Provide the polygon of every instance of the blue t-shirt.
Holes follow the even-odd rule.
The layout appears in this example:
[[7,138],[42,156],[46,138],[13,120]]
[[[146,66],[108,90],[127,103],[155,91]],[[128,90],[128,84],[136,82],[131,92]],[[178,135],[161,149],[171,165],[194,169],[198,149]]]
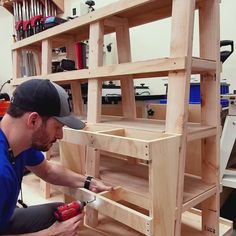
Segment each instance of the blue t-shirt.
[[14,165],[9,161],[10,156],[8,150],[8,143],[6,138],[2,130],[0,128],[0,231],[3,230],[6,225],[10,219],[13,213],[16,206],[17,201],[21,185],[23,175],[23,171],[25,166],[34,166],[40,164],[44,160],[44,156],[41,152],[31,148],[19,154],[15,159],[15,163]]

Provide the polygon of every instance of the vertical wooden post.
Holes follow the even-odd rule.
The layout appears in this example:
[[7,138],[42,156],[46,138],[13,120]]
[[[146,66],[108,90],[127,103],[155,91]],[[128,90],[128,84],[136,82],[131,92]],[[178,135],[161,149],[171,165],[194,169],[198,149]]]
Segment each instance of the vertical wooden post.
[[[134,89],[133,77],[132,76],[128,76],[123,78],[120,80],[121,85],[122,107],[123,117],[129,119],[135,119],[136,117],[136,107]],[[116,35],[117,47],[118,59],[118,63],[132,62],[131,61],[131,48],[130,41],[129,26],[128,21],[127,19],[123,19],[121,24],[120,24],[115,27]],[[129,163],[136,163],[137,159],[129,157],[128,160]]]
[[[52,44],[51,40],[43,40],[42,43],[42,76],[49,74],[52,72]],[[50,196],[50,184],[42,180],[40,180],[40,187],[43,193],[43,195],[45,198],[49,198]],[[50,150],[45,153],[44,154],[46,159],[48,160],[50,159],[51,151],[52,150]]]
[[220,39],[219,24],[220,26],[219,17],[219,0],[212,0],[210,1],[203,1],[200,6],[199,10],[200,26],[200,54],[201,58],[215,60],[217,65],[215,73],[207,73],[201,76],[201,104],[202,112],[201,121],[203,125],[209,125],[217,127],[217,135],[206,139],[202,141],[202,180],[207,183],[216,184],[217,194],[202,203],[202,230],[208,235],[219,235],[219,198],[220,194],[219,189],[219,158],[220,136]]
[[[102,21],[92,23],[90,26],[89,45],[89,69],[93,69],[103,65],[103,52],[104,30],[104,25]],[[87,121],[92,123],[96,123],[101,121],[102,89],[102,84],[101,80],[97,79],[92,79],[88,81],[88,88]],[[86,174],[91,175],[95,177],[99,177],[99,172],[98,172],[100,164],[100,151],[88,147],[86,157]],[[95,227],[98,223],[98,212],[88,207],[87,206],[86,217],[86,223],[90,226]]]
[[[93,69],[95,68],[103,65],[103,51],[104,31],[104,27],[103,22],[95,22],[90,25],[89,46],[89,69]],[[101,120],[101,106],[102,100],[101,102],[102,94],[102,81],[98,79],[90,79],[88,82],[88,106],[87,110],[88,110],[87,118],[88,122],[94,123],[102,121]]]
[[50,74],[52,71],[52,44],[51,40],[47,39],[42,41],[42,76],[45,75]]
[[154,143],[150,145],[151,151],[151,159],[149,169],[150,209],[150,216],[153,220],[153,229],[152,236],[162,236],[166,235],[170,236],[174,235],[175,228],[176,206],[176,197],[177,185],[178,169],[179,147],[180,141],[179,137],[175,137],[167,140],[159,141],[158,143]]
[[[126,118],[131,119],[135,119],[136,117],[136,106],[135,102],[134,85],[132,76],[128,76],[126,77],[121,79],[121,86],[122,104],[123,116]],[[131,60],[131,48],[130,41],[129,28],[128,21],[127,19],[124,23],[116,27],[117,53],[118,51],[118,63],[123,63],[132,61]]]
[[[77,173],[84,175],[85,173],[85,161],[86,147],[82,145],[79,145],[62,141],[59,141],[60,155],[60,160],[63,166]],[[66,194],[64,194],[64,201],[66,202],[70,202],[74,200],[72,197]]]
[[186,68],[184,71],[173,73],[169,73],[168,86],[168,98],[166,120],[166,132],[182,134],[181,139],[180,157],[179,162],[178,170],[179,170],[177,182],[178,183],[177,192],[177,216],[175,228],[175,236],[179,236],[181,233],[181,221],[183,197],[184,185],[184,177],[186,154],[186,133],[188,117],[188,108],[190,84],[191,71],[193,30],[194,26],[194,20],[195,0],[191,0],[187,1],[183,0],[174,0],[172,7],[172,24],[171,47],[171,57],[175,57],[186,56],[187,59]]

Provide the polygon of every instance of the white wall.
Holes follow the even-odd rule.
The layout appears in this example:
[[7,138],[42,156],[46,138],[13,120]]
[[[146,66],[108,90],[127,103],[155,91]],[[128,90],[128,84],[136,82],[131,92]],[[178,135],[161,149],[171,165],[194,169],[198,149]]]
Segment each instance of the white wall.
[[[236,16],[235,12],[236,6],[236,1],[234,0],[223,0],[221,4],[221,39],[223,40],[227,39],[232,40],[234,41],[235,49],[236,49],[236,27],[234,22],[236,22]],[[228,82],[230,85],[230,91],[233,92],[233,90],[236,90],[236,50],[234,52],[223,65],[223,70],[221,75],[221,79],[224,81]]]
[[[13,40],[13,36],[12,38],[13,32],[13,19],[11,14],[6,10],[2,7],[0,7],[0,58],[0,87],[5,81],[9,80],[12,76],[12,66],[11,51],[11,47]],[[2,92],[12,93],[11,92],[13,87],[8,84],[3,87]]]
[[[135,61],[143,60],[152,58],[169,56],[170,30],[170,19],[167,19],[152,23],[131,29],[131,40],[132,60]],[[11,57],[12,31],[12,16],[5,10],[0,7],[0,25],[1,29],[0,38],[0,84],[10,78],[12,73],[11,62]],[[236,13],[235,15],[236,4],[236,0],[223,0],[221,4],[221,39],[225,39],[234,40],[236,45],[236,30],[233,25],[236,20]],[[236,87],[236,53],[233,54],[223,65],[222,80],[231,84],[230,89],[232,92]],[[161,94],[165,93],[165,88],[164,84],[168,81],[164,78],[161,79],[137,80],[136,79],[135,84],[139,84],[144,81],[146,85],[149,85],[152,93],[155,94]],[[198,25],[196,24],[193,53],[196,57],[198,54]],[[97,9],[118,0],[97,0],[95,7]],[[80,0],[65,0],[66,4],[66,11],[67,15],[70,14],[70,5]],[[8,89],[4,86],[4,90]],[[83,3],[86,1],[80,1]],[[196,17],[196,22],[198,18]]]

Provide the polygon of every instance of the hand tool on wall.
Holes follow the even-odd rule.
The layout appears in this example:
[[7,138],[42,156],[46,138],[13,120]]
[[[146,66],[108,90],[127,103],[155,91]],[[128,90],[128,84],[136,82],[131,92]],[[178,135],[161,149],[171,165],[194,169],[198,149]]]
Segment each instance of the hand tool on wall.
[[24,38],[23,24],[22,9],[22,3],[17,1],[16,1],[14,2],[13,3],[14,14],[15,22],[15,27],[17,38],[17,40],[20,40]]
[[82,201],[74,201],[68,204],[63,204],[63,205],[58,207],[54,213],[55,216],[57,220],[61,222],[64,221],[65,221],[81,213],[86,205],[91,203],[95,201],[96,200],[96,196],[93,200],[84,202]]
[[43,14],[43,8],[41,2],[40,2],[37,0],[31,0],[31,15],[32,13],[31,22],[31,26],[33,30],[33,33],[36,34],[42,31],[43,31],[43,23],[44,19]]
[[31,25],[31,19],[30,4],[28,0],[23,0],[23,9],[24,7],[23,11],[25,15],[24,16],[25,20],[23,22],[23,26],[24,36],[25,38],[30,36],[33,35],[33,29]]

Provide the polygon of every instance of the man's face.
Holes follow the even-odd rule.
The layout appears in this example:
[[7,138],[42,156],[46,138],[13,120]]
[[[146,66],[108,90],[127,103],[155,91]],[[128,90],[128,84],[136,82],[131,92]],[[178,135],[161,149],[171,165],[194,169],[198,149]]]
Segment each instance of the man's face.
[[48,151],[51,147],[56,141],[58,139],[62,139],[63,135],[62,127],[65,126],[53,118],[49,118],[49,119],[43,121],[40,127],[33,133],[32,138],[32,147],[38,150],[43,151]]

